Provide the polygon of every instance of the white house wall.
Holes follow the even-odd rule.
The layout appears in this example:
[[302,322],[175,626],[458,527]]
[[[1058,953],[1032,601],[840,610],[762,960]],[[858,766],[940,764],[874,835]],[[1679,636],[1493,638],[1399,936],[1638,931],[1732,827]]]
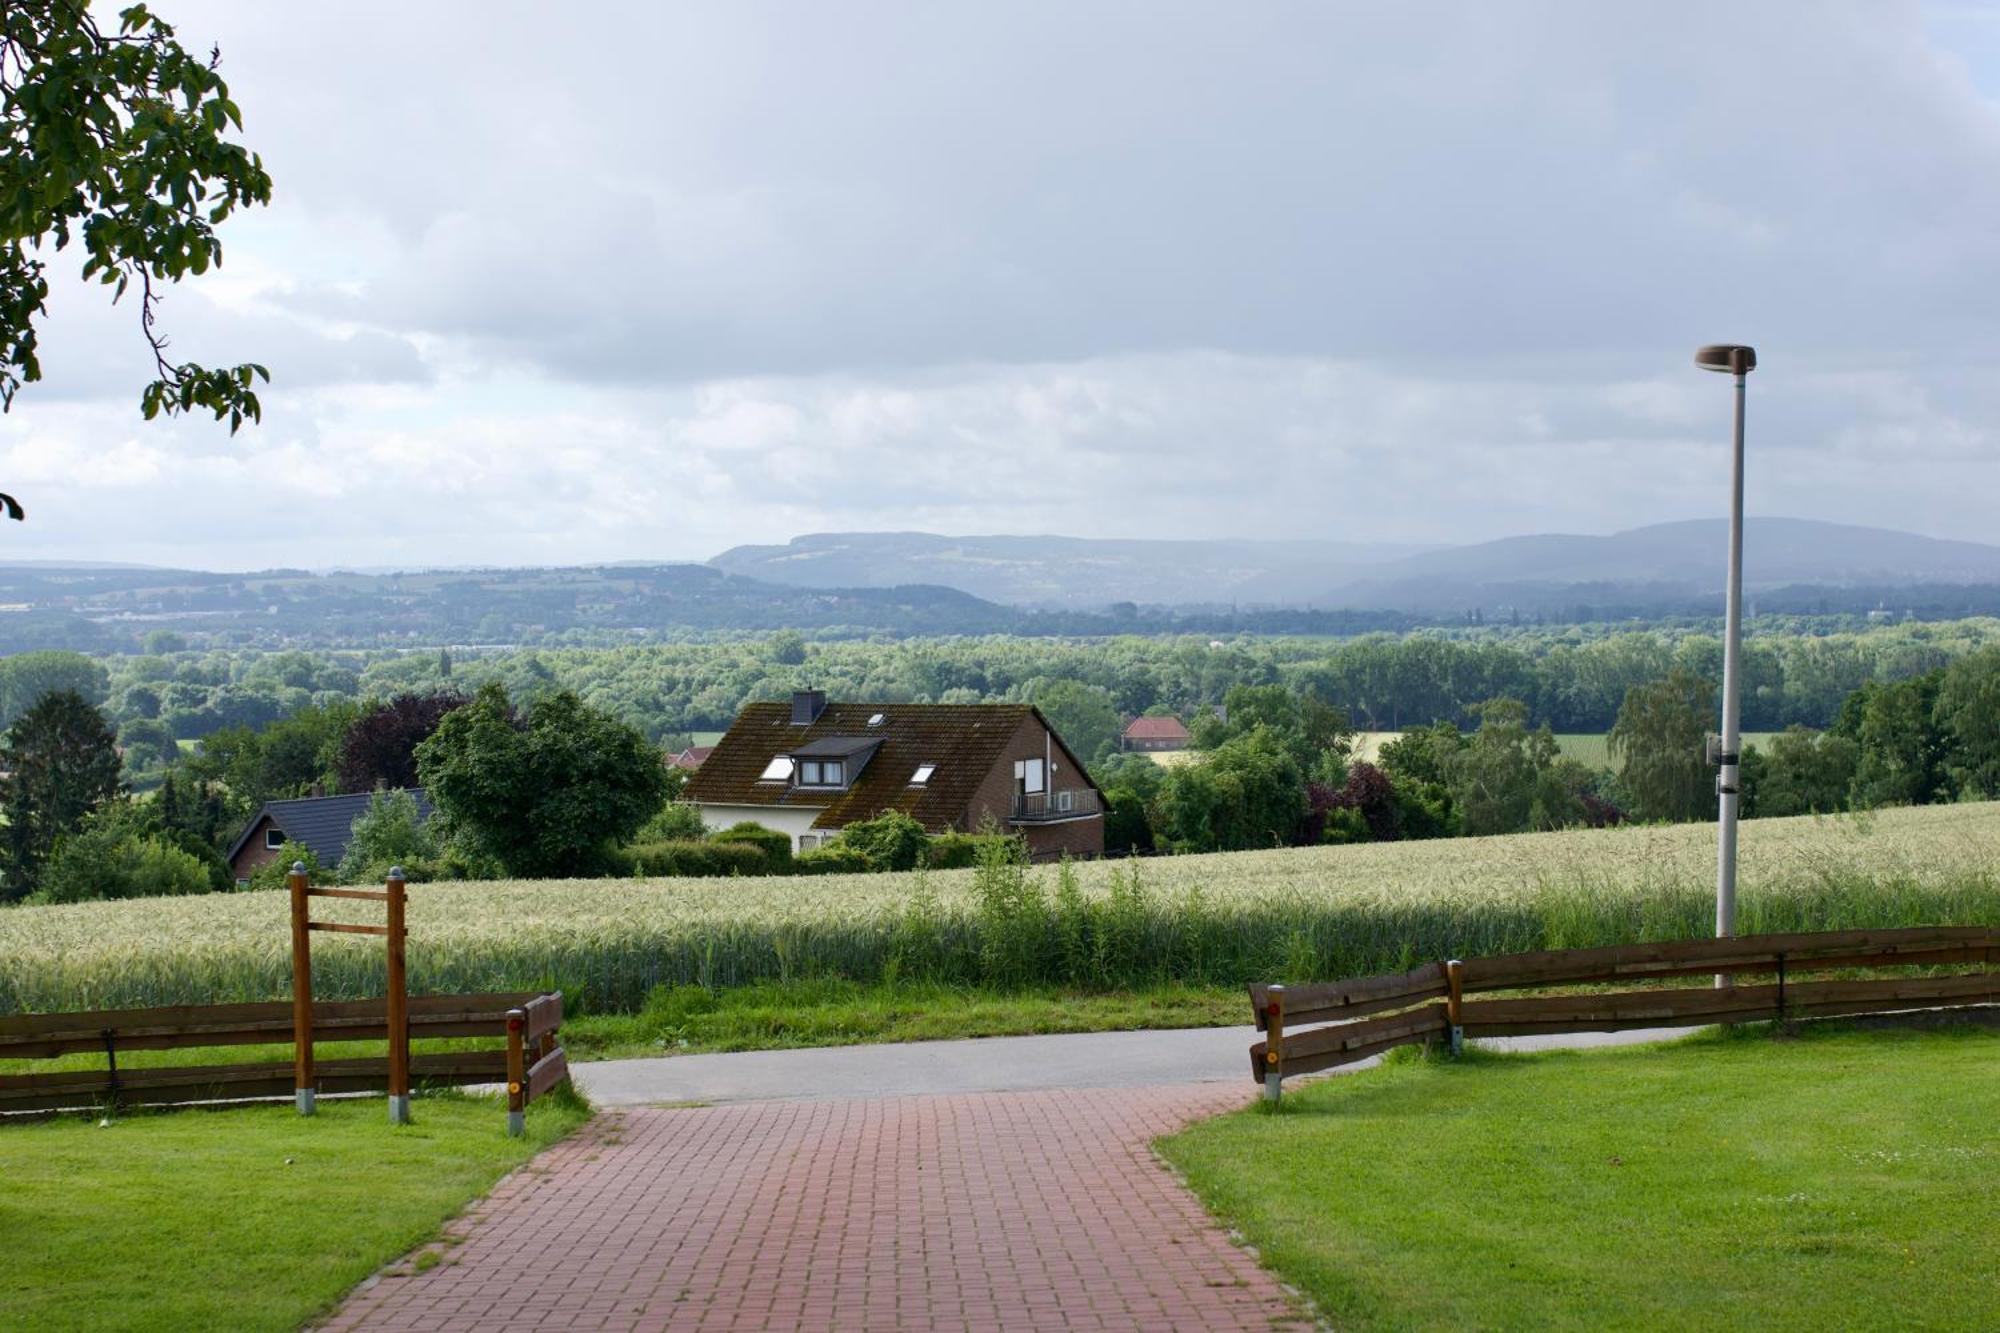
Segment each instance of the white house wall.
[[799,836],[810,830],[814,821],[823,811],[823,807],[704,804],[697,805],[706,828],[712,832],[721,830],[740,822],[753,822],[790,835],[794,852],[799,851]]

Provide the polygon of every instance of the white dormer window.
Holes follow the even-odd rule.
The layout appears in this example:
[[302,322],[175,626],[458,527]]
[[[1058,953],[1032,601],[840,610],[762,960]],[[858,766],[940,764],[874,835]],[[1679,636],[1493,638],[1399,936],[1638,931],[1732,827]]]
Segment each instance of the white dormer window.
[[924,763],[917,767],[910,781],[910,786],[924,786],[928,784],[937,767],[935,763]]
[[275,826],[271,826],[266,828],[264,848],[271,850],[282,849],[287,841],[283,830]]
[[794,764],[791,757],[782,755],[772,759],[761,773],[758,782],[789,782],[792,776]]

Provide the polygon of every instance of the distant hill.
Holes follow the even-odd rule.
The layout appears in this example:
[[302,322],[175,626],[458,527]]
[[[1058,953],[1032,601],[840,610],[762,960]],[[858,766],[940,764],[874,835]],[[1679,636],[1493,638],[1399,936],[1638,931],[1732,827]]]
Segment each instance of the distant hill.
[[1025,536],[945,536],[916,532],[811,534],[780,545],[740,545],[713,558],[708,564],[726,572],[790,586],[876,588],[915,583],[944,585],[993,601],[1028,607],[1094,609],[1122,602],[1168,606],[1225,605],[1239,601],[1299,605],[1327,586],[1331,578],[1426,549],[1416,544],[1368,544],[1338,541],[1161,540]]
[[[1382,563],[1357,574],[1337,572],[1307,602],[1318,607],[1389,607],[1416,612],[1475,606],[1547,610],[1574,605],[1584,593],[1594,602],[1681,604],[1711,598],[1719,605],[1726,579],[1727,521],[1714,518],[1653,525],[1604,536],[1548,535],[1518,537],[1422,553]],[[1892,596],[1897,587],[2000,583],[2000,546],[1930,538],[1896,531],[1791,518],[1750,518],[1744,528],[1744,579],[1746,590],[1875,587]]]
[[[1419,614],[1501,607],[1554,613],[1586,604],[1633,612],[1647,608],[1699,611],[1721,595],[1725,575],[1726,525],[1723,520],[1692,520],[1644,527],[1606,536],[1534,535],[1432,550],[1347,542],[1167,541],[879,533],[814,534],[777,546],[742,546],[716,556],[709,564],[729,572],[793,586],[886,587],[915,582],[950,586],[992,601],[1022,606],[1093,609],[1121,602],[1145,605],[1393,609]],[[1746,523],[1745,582],[1749,589],[1941,587],[2000,583],[2000,546],[1934,539],[1901,532],[1788,518],[1753,518]]]

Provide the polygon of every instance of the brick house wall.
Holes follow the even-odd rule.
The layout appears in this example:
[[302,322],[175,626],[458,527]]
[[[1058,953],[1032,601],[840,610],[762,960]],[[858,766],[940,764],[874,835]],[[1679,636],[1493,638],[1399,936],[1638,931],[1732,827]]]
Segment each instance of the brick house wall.
[[232,876],[239,881],[247,881],[255,870],[270,863],[278,857],[279,849],[265,847],[267,832],[273,825],[269,815],[261,815],[250,831],[250,835],[231,864]]
[[977,832],[989,816],[1001,828],[1021,835],[1035,861],[1055,860],[1065,853],[1080,860],[1101,857],[1104,845],[1104,821],[1101,813],[1057,822],[1011,824],[1015,787],[1013,767],[1016,760],[1042,759],[1052,754],[1055,770],[1047,780],[1049,793],[1065,790],[1084,792],[1092,790],[1082,769],[1059,743],[1051,746],[1049,730],[1031,717],[1023,722],[977,790],[961,821],[963,832]]

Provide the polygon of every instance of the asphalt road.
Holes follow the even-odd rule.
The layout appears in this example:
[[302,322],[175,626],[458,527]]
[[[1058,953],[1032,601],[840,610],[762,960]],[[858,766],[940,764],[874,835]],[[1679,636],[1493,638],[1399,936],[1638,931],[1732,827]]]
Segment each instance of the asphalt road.
[[[717,1103],[783,1100],[821,1100],[1161,1085],[1235,1081],[1252,1092],[1248,1049],[1256,1038],[1255,1028],[1237,1027],[1026,1036],[581,1062],[571,1065],[572,1077],[598,1107],[612,1107],[684,1102]],[[1490,1039],[1480,1044],[1499,1049],[1525,1050],[1633,1044],[1683,1035],[1687,1029],[1647,1029],[1620,1033]]]

